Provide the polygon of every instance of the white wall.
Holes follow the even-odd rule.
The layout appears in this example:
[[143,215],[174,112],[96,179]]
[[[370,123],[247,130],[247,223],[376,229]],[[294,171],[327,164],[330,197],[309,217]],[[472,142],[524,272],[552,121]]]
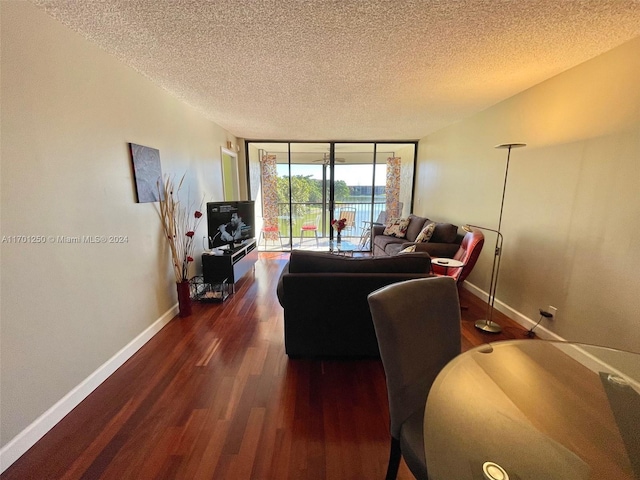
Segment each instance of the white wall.
[[401,215],[407,217],[411,212],[411,206],[410,202],[412,194],[413,186],[415,163],[415,151],[414,144],[400,144],[398,149],[395,154],[402,159],[401,174],[401,179],[400,198],[403,203]]
[[[1,322],[0,445],[6,445],[46,411],[160,318],[170,319],[177,296],[168,249],[162,237],[156,203],[137,204],[128,141],[159,149],[164,174],[186,175],[182,199],[213,201],[222,200],[220,148],[234,137],[112,57],[44,14],[28,2],[0,2],[1,30],[1,236]],[[126,243],[107,244],[10,243],[10,236],[125,235]],[[206,235],[206,222],[202,222],[196,239]],[[197,259],[203,247],[197,242]]]
[[[538,308],[553,305],[559,309],[557,319],[541,324],[552,333],[569,340],[589,342],[640,351],[640,230],[640,37],[561,74],[468,119],[425,137],[419,144],[415,211],[424,215],[462,225],[468,223],[497,228],[507,151],[494,149],[494,145],[510,142],[528,143],[527,148],[512,150],[502,228],[505,240],[497,298],[511,309],[510,313],[538,321]],[[495,238],[487,233],[488,238],[479,262],[469,278],[471,283],[487,291]]]

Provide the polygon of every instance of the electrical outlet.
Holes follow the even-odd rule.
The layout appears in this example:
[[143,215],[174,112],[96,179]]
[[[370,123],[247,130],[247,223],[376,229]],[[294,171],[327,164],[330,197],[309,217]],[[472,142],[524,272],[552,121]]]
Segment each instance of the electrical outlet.
[[551,305],[549,305],[547,309],[547,313],[548,311],[552,316],[553,319],[556,319],[557,315],[557,308]]

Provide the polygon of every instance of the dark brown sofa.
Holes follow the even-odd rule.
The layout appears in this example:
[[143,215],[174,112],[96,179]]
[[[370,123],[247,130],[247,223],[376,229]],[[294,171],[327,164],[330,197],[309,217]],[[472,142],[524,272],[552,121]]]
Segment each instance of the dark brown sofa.
[[278,298],[284,310],[285,352],[291,357],[379,357],[379,350],[367,299],[368,294],[386,285],[411,279],[429,277],[431,268],[430,256],[424,253],[404,254],[393,257],[369,258],[362,257],[354,258],[323,253],[294,250],[283,270],[277,288]]
[[[422,252],[426,252],[433,257],[442,257],[453,258],[459,247],[465,235],[458,233],[458,227],[449,223],[436,222],[427,218],[418,216],[411,214],[409,217],[409,225],[407,229],[405,238],[399,238],[392,236],[384,235],[385,225],[374,225],[371,232],[371,240],[372,252],[374,256],[392,256],[397,254],[402,250],[412,245],[418,245],[416,250]],[[416,244],[415,241],[422,229],[432,222],[436,224],[431,239],[427,242]]]

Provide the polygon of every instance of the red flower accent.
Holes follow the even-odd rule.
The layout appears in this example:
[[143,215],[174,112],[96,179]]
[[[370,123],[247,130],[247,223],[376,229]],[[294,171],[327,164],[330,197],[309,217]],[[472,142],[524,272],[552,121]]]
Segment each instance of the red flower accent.
[[193,237],[195,233],[194,231],[187,231],[185,235],[189,237]]
[[347,218],[343,218],[338,220],[334,219],[331,223],[334,229],[339,233],[346,227]]
[[189,256],[186,257],[187,262],[192,262],[194,261],[193,257]]
[[202,217],[203,214],[199,211],[195,211],[194,216],[196,217],[194,218],[198,218]]

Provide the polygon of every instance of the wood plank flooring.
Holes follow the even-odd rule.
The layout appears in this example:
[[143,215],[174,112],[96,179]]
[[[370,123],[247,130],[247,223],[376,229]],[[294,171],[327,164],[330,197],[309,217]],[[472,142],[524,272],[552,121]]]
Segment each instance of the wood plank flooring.
[[[388,457],[389,440],[387,399],[383,367],[378,360],[333,361],[289,360],[283,349],[283,313],[275,294],[277,280],[288,255],[262,252],[254,270],[236,285],[236,293],[222,304],[194,304],[192,317],[174,319],[1,476],[2,480],[22,479],[297,479],[384,479]],[[524,329],[497,312],[493,318],[504,327],[501,334],[486,334],[474,328],[472,323],[486,314],[486,304],[467,291],[460,292],[463,318],[462,348],[466,350],[484,342],[524,337]],[[403,461],[398,479],[413,478]]]

